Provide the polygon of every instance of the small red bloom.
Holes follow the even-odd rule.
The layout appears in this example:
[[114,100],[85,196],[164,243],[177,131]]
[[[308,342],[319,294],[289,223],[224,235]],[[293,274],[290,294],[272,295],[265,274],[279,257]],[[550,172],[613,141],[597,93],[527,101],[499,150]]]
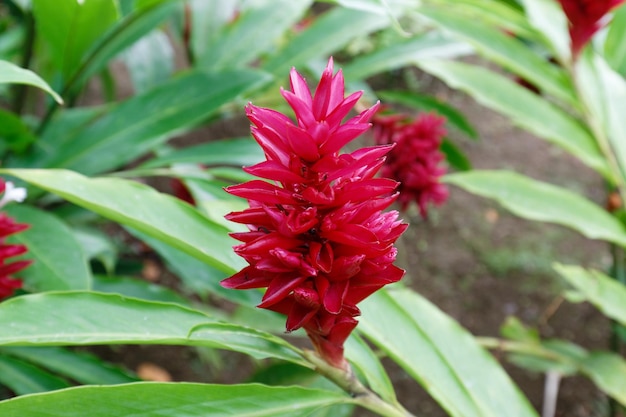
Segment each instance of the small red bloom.
[[227,188],[227,192],[248,199],[251,208],[225,216],[230,220],[248,225],[249,232],[232,234],[242,243],[234,248],[250,265],[221,283],[225,288],[267,288],[259,307],[287,315],[286,331],[304,328],[321,356],[335,367],[344,367],[343,344],[357,323],[358,303],[378,289],[401,278],[404,271],[393,265],[396,255],[393,243],[408,226],[398,220],[398,212],[382,213],[397,197],[395,181],[374,177],[392,146],[380,146],[362,149],[346,154],[338,153],[342,147],[370,128],[369,120],[378,108],[378,104],[343,123],[344,119],[361,96],[361,91],[344,98],[344,80],[341,70],[333,75],[333,63],[331,58],[313,96],[303,77],[292,68],[290,80],[291,91],[282,90],[282,95],[294,111],[297,123],[281,113],[249,104],[246,109],[254,138],[265,151],[266,161],[244,169],[249,173],[270,181],[255,180]]
[[596,32],[603,27],[606,23],[605,15],[614,8],[623,3],[626,0],[559,0],[560,3],[569,21],[569,30],[572,54],[575,59]]
[[446,201],[448,194],[447,187],[439,182],[440,177],[447,171],[441,163],[445,158],[440,149],[442,138],[447,133],[443,126],[446,122],[445,118],[435,114],[425,113],[410,121],[404,114],[376,115],[373,119],[375,140],[379,144],[396,144],[395,148],[391,151],[381,171],[383,176],[392,178],[400,182],[398,190],[400,194],[398,200],[404,211],[413,200],[417,204],[423,218],[427,218],[427,207],[429,202],[439,205]]
[[[22,281],[11,276],[29,265],[32,261],[26,260],[8,262],[9,258],[23,254],[27,252],[27,248],[23,245],[7,244],[5,241],[6,237],[27,229],[29,225],[16,223],[15,220],[8,216],[4,213],[0,213],[0,300],[12,296],[16,289],[22,288]],[[0,177],[0,193],[5,193],[0,202],[0,207],[10,200],[20,200],[24,198],[23,189],[15,189],[11,183],[6,183]]]

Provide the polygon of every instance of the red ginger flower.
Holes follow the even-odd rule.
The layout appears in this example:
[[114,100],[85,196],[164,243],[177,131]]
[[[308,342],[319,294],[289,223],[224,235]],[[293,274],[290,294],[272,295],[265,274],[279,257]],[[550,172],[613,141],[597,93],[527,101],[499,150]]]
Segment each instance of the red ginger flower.
[[575,59],[578,56],[583,47],[587,44],[594,34],[606,24],[606,20],[602,18],[611,10],[624,2],[626,0],[559,0],[560,3],[569,21],[569,30],[572,54]]
[[[26,260],[7,262],[7,259],[16,256],[26,253],[28,249],[23,245],[7,244],[5,241],[6,237],[26,229],[30,226],[29,225],[16,223],[15,220],[8,216],[4,213],[0,213],[0,300],[12,296],[16,289],[22,288],[22,281],[18,279],[13,278],[12,275],[21,270],[30,264],[31,260]],[[0,207],[9,201],[14,200],[20,200],[24,198],[23,189],[17,189],[13,187],[12,183],[6,183],[0,177],[0,193],[5,193],[0,202]]]
[[396,255],[393,243],[408,226],[398,220],[398,212],[381,213],[398,197],[393,192],[398,184],[393,180],[374,177],[392,146],[387,145],[360,149],[348,154],[338,153],[342,147],[370,128],[369,119],[377,110],[378,104],[343,123],[343,119],[352,109],[363,93],[358,92],[344,98],[344,80],[341,70],[333,76],[333,62],[331,57],[313,97],[303,77],[293,68],[290,75],[291,91],[281,90],[282,95],[294,110],[297,124],[281,113],[249,104],[246,109],[253,136],[265,152],[266,161],[244,169],[249,173],[272,181],[255,180],[225,189],[231,194],[248,199],[251,208],[225,216],[230,220],[248,225],[249,232],[232,234],[242,243],[234,248],[250,265],[221,283],[225,288],[267,288],[259,307],[287,315],[286,330],[305,329],[319,354],[330,364],[341,368],[346,366],[342,345],[357,324],[358,303],[385,285],[399,280],[405,271],[393,265]]
[[376,115],[373,120],[375,141],[379,144],[396,144],[395,148],[391,151],[381,171],[383,176],[393,178],[400,182],[398,200],[404,211],[413,200],[417,205],[423,218],[427,218],[427,207],[430,202],[439,205],[445,202],[448,196],[447,187],[439,182],[440,177],[447,171],[440,163],[445,159],[440,149],[442,138],[447,133],[443,126],[447,120],[443,117],[429,113],[423,113],[408,123],[404,114]]

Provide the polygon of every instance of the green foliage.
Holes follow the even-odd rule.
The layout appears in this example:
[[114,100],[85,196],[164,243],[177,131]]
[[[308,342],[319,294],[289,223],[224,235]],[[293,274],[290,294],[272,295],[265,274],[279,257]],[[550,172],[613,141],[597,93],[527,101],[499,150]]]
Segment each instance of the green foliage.
[[42,79],[35,73],[29,70],[21,68],[16,65],[0,59],[0,84],[10,83],[13,84],[23,84],[35,86],[45,91],[54,97],[59,103],[63,102],[62,98]]
[[314,410],[336,404],[353,402],[349,397],[328,391],[314,390],[296,387],[270,387],[257,384],[243,385],[216,385],[185,383],[137,383],[104,387],[87,386],[18,398],[0,403],[0,413],[7,417],[21,417],[25,414],[34,417],[54,416],[59,417],[76,417],[90,415],[95,417],[130,416],[140,409],[145,417],[157,417],[165,414],[174,416],[197,417],[225,416],[242,417],[272,417],[276,416],[293,417],[306,417]]
[[[381,358],[386,355],[425,389],[452,416],[537,416],[533,408],[479,340],[415,292],[400,288],[382,291],[362,303],[363,315],[356,334],[346,344],[346,355],[354,372],[331,367],[313,354],[291,339],[283,339],[284,323],[274,312],[253,310],[262,293],[225,290],[219,282],[245,265],[231,250],[235,241],[228,234],[241,228],[223,220],[224,213],[241,209],[241,202],[222,191],[224,186],[250,178],[240,168],[263,160],[263,152],[250,137],[242,137],[231,116],[242,115],[245,101],[273,108],[277,83],[286,86],[290,67],[316,70],[330,54],[342,64],[347,81],[368,88],[367,78],[416,66],[471,94],[477,101],[508,116],[513,122],[564,149],[603,176],[619,192],[626,193],[626,153],[621,115],[625,102],[623,30],[624,8],[617,11],[599,55],[588,49],[576,63],[571,60],[564,14],[552,0],[495,1],[467,0],[337,0],[313,7],[313,1],[95,0],[13,0],[0,18],[0,95],[7,98],[0,113],[0,172],[29,186],[29,202],[4,208],[2,212],[31,227],[7,240],[29,247],[23,258],[36,261],[19,275],[25,281],[19,296],[0,302],[0,384],[18,396],[0,402],[0,416],[134,416],[349,416],[356,405],[385,416],[407,416]],[[508,172],[470,172],[447,175],[446,182],[500,202],[505,208],[527,219],[556,223],[621,247],[626,244],[623,220],[571,191]],[[101,345],[175,345],[234,351],[254,358],[259,384],[231,385],[139,382],[137,377],[96,357],[67,347]],[[537,333],[510,319],[504,329],[505,340],[483,340],[485,346],[506,349],[511,361],[534,371],[585,375],[616,401],[626,405],[626,361],[615,352],[592,351],[563,340],[542,340]],[[624,285],[598,271],[556,265],[556,269],[575,289],[567,294],[591,302],[608,317],[626,326]],[[370,91],[365,95],[421,111],[436,111],[447,118],[449,128],[476,140],[476,129],[450,103],[409,91]],[[157,258],[174,278],[168,287],[127,275],[121,266],[128,257],[137,265],[148,256]],[[452,167],[469,172],[472,165],[453,140],[447,137],[441,148]],[[179,178],[195,200],[194,206],[167,194],[169,183],[148,177]],[[475,52],[501,67],[502,71],[447,60]],[[200,129],[227,119],[218,140],[207,140]],[[195,130],[201,140],[182,146],[171,139]],[[96,105],[83,107],[101,81],[103,93]],[[538,88],[539,96],[510,79],[509,72]],[[39,88],[53,97],[26,94],[26,86]],[[115,60],[129,72],[127,81],[112,66]]]

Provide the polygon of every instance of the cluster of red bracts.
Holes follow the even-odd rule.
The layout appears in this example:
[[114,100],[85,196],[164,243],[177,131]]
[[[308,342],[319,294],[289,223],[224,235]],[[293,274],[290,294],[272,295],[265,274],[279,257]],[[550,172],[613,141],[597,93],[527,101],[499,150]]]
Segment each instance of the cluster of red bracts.
[[394,144],[395,148],[389,154],[381,172],[383,176],[395,179],[401,183],[398,189],[400,193],[398,201],[404,211],[412,201],[416,203],[423,218],[427,218],[427,208],[430,203],[439,205],[445,202],[448,196],[448,188],[440,182],[440,177],[446,173],[446,168],[443,162],[445,158],[440,149],[443,138],[446,134],[445,125],[446,119],[433,113],[423,113],[412,119],[403,114],[378,114],[373,118],[374,134],[377,145]]
[[626,0],[559,0],[563,10],[568,18],[572,54],[575,60],[585,45],[590,41],[594,34],[606,24],[606,15],[614,8],[622,4]]
[[[23,269],[31,263],[31,260],[24,260],[9,262],[8,259],[28,252],[26,246],[17,244],[9,244],[4,241],[9,236],[27,229],[30,225],[16,223],[15,220],[4,213],[0,213],[0,300],[13,295],[16,290],[22,287],[22,281],[11,276]],[[4,180],[0,179],[0,194],[5,192],[6,186]]]
[[280,91],[296,114],[296,125],[286,116],[273,110],[248,105],[247,114],[252,123],[252,134],[264,151],[267,160],[244,170],[249,173],[270,181],[255,180],[227,188],[228,193],[248,199],[251,208],[229,214],[228,219],[248,226],[249,232],[234,233],[233,237],[242,242],[235,249],[250,265],[221,283],[227,288],[267,288],[259,307],[285,314],[287,331],[304,328],[321,356],[334,366],[344,367],[343,344],[357,324],[358,303],[385,285],[400,280],[405,271],[393,265],[396,255],[394,243],[407,226],[399,220],[397,211],[381,212],[397,199],[397,184],[394,180],[374,177],[392,146],[379,146],[361,149],[347,154],[339,154],[341,148],[370,128],[369,120],[377,109],[377,105],[342,123],[362,94],[358,92],[344,98],[344,81],[341,71],[334,75],[331,58],[313,97],[302,76],[293,69],[290,76],[291,91]]

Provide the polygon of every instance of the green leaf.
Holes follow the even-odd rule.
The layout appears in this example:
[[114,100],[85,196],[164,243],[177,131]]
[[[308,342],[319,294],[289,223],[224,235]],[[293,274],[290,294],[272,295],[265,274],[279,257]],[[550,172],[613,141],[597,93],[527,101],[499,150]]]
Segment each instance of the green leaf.
[[4,83],[21,84],[31,85],[39,88],[50,94],[58,103],[62,104],[63,102],[62,98],[42,79],[35,73],[29,70],[21,68],[9,62],[0,59],[0,84]]
[[158,157],[149,160],[141,165],[140,168],[149,168],[160,167],[178,163],[190,163],[201,164],[207,166],[248,166],[253,165],[264,160],[264,155],[261,147],[251,138],[236,138],[234,139],[225,139],[199,145],[192,146],[173,151]]
[[[129,228],[128,231],[133,235],[143,241],[156,251],[166,263],[169,269],[176,274],[190,291],[203,297],[216,295],[220,297],[236,303],[250,306],[259,304],[261,301],[261,294],[255,291],[243,291],[224,288],[218,283],[229,276],[222,271],[212,267],[195,258],[181,250],[171,246],[136,230]],[[238,271],[232,270],[230,274]]]
[[483,0],[434,0],[421,4],[430,6],[435,5],[446,7],[449,11],[467,16],[467,19],[474,21],[480,21],[492,27],[500,27],[504,31],[514,34],[531,42],[535,42],[539,40],[539,35],[536,31],[530,24],[522,11],[518,0],[491,0],[487,3]]
[[123,59],[129,71],[135,93],[138,94],[148,91],[152,88],[164,82],[171,76],[174,71],[174,52],[173,47],[165,33],[160,30],[154,30],[137,41],[122,54]]
[[570,265],[555,264],[554,269],[570,284],[575,288],[578,293],[584,297],[584,299],[592,304],[608,317],[620,322],[622,325],[626,325],[626,287],[614,279],[596,270],[588,270],[578,266]]
[[553,95],[565,103],[577,107],[578,103],[574,95],[573,88],[564,70],[549,63],[546,58],[542,57],[520,40],[504,32],[499,25],[490,26],[479,19],[473,19],[469,16],[444,6],[443,8],[425,7],[419,9],[420,13],[457,36],[473,45],[482,55],[518,75],[527,81],[535,85],[541,90]]
[[557,1],[549,0],[519,0],[523,5],[529,20],[533,27],[542,33],[546,45],[550,47],[555,56],[564,62],[568,62],[571,56],[570,49],[570,41],[568,31],[568,23],[566,17]]
[[204,313],[175,304],[155,302],[129,298],[114,294],[76,292],[52,292],[14,297],[0,304],[0,321],[9,324],[0,336],[0,346],[48,346],[114,344],[168,344],[201,346],[231,350],[248,354],[258,358],[275,357],[306,366],[306,362],[297,354],[298,350],[283,340],[268,333],[235,324],[218,322]]
[[[298,21],[313,2],[309,0],[294,1],[290,0],[262,0],[240,4],[237,19],[222,27],[220,32],[211,43],[205,42],[200,54],[196,58],[199,67],[211,70],[220,70],[245,66],[256,60],[275,46],[278,38]],[[206,21],[197,23],[207,25]]]
[[0,356],[0,384],[4,385],[8,387],[17,394],[21,395],[60,389],[70,386],[66,381],[29,363],[11,357]]
[[494,358],[477,344],[474,338],[457,323],[415,292],[404,289],[392,290],[381,290],[362,303],[363,316],[359,325],[361,331],[405,370],[412,377],[417,380],[452,417],[506,417],[538,416],[533,408],[516,387]]
[[463,114],[450,105],[433,97],[416,93],[409,91],[397,91],[385,90],[376,92],[382,100],[400,104],[422,111],[433,111],[438,113],[446,118],[448,123],[461,131],[471,138],[477,139],[478,135],[476,131]]
[[98,292],[119,294],[124,296],[129,297],[152,301],[169,302],[184,305],[189,305],[190,301],[171,289],[140,279],[130,277],[110,276],[94,275],[93,290]]
[[577,60],[576,69],[582,96],[593,120],[600,125],[601,133],[610,144],[614,155],[621,168],[621,175],[626,178],[626,130],[622,118],[623,109],[626,104],[626,82],[622,76],[617,73],[599,56],[589,50]]
[[291,67],[300,67],[315,58],[325,57],[342,48],[355,38],[361,35],[365,35],[386,26],[389,22],[388,17],[362,11],[340,8],[334,8],[319,17],[306,29],[294,37],[276,54],[271,57],[262,65],[263,69],[274,74],[286,75]]
[[379,291],[361,303],[363,314],[359,327],[362,333],[384,351],[428,392],[451,416],[476,417],[495,417],[508,416],[512,417],[533,416],[537,414],[493,357],[478,345],[473,337],[457,323],[415,292],[405,289]]
[[29,224],[31,228],[9,237],[9,242],[26,245],[28,252],[20,258],[30,259],[34,261],[29,267],[20,272],[20,277],[24,278],[25,290],[36,292],[57,290],[90,289],[92,277],[87,260],[71,229],[62,221],[55,216],[46,212],[27,205],[10,205],[4,210],[19,223]]
[[604,54],[606,59],[613,69],[623,76],[626,76],[626,43],[623,41],[626,37],[626,7],[620,7],[614,11],[609,27],[604,45]]
[[530,220],[543,221],[558,224],[569,227],[592,239],[602,239],[622,245],[626,245],[626,231],[621,223],[602,208],[578,194],[557,186],[534,180],[528,177],[508,171],[490,171],[486,170],[452,174],[445,176],[444,181],[458,186],[472,193],[498,201],[502,206],[519,216]]
[[581,364],[581,371],[589,377],[600,389],[619,402],[626,407],[626,362],[623,358],[616,354],[607,352],[591,352]]
[[451,39],[437,32],[428,32],[392,44],[360,57],[356,58],[351,62],[343,67],[344,77],[349,81],[356,81],[365,79],[373,75],[412,65],[417,65],[422,59],[431,58],[452,58],[472,53],[472,48],[466,44]]
[[93,107],[82,107],[60,110],[46,127],[39,137],[28,150],[29,151],[19,155],[8,155],[1,165],[6,168],[11,167],[23,168],[26,167],[36,167],[40,165],[40,161],[50,158],[70,146],[75,137],[90,124],[109,110],[111,106],[95,106]]
[[14,113],[0,109],[0,154],[4,155],[7,149],[11,150],[12,152],[21,153],[25,151],[28,147],[30,145],[38,139],[36,137],[31,131],[24,121],[24,120]]
[[142,7],[136,6],[133,11],[119,20],[102,36],[98,39],[87,53],[79,70],[66,88],[70,89],[83,84],[87,79],[103,70],[109,61],[130,46],[157,27],[163,22],[174,14],[179,6],[178,1],[166,0],[155,0]]
[[118,250],[111,236],[104,232],[94,227],[84,226],[73,227],[72,231],[76,239],[80,245],[88,260],[99,260],[108,274],[112,274],[117,260]]
[[447,139],[444,139],[441,145],[441,152],[445,155],[447,163],[454,168],[460,171],[469,171],[472,167],[470,162],[464,154],[454,143]]
[[268,81],[268,75],[257,71],[243,70],[211,74],[193,71],[145,93],[134,97],[107,112],[104,116],[75,136],[71,143],[63,148],[32,162],[31,167],[42,167],[67,168],[87,174],[93,174],[117,168],[146,153],[158,144],[170,137],[194,126],[216,111],[223,105]]
[[130,376],[129,374],[114,366],[103,362],[102,360],[90,354],[74,352],[67,349],[56,347],[5,347],[0,349],[0,352],[4,355],[9,355],[39,366],[76,381],[82,384],[92,384],[103,385],[127,383],[137,381],[138,378]]
[[561,147],[574,155],[587,165],[595,169],[607,178],[611,177],[607,163],[601,154],[593,138],[586,129],[570,116],[541,97],[520,86],[503,76],[483,68],[458,62],[431,61],[421,61],[420,67],[426,71],[442,79],[452,87],[466,92],[482,104],[509,117],[517,124],[529,131]]
[[174,416],[179,417],[306,417],[315,410],[337,404],[354,402],[348,396],[327,391],[307,389],[298,387],[270,387],[257,384],[223,385],[184,383],[143,383],[98,387],[78,387],[45,394],[30,395],[0,402],[0,414],[4,417],[75,417],[127,417],[136,416],[138,412],[144,417]]
[[190,0],[186,3],[190,13],[190,21],[192,29],[190,35],[189,46],[194,59],[201,57],[205,54],[208,45],[217,45],[220,37],[224,35],[224,26],[234,19],[241,4],[239,0],[223,0],[219,2],[200,0]]
[[85,1],[69,0],[56,0],[52,2],[48,0],[32,0],[37,32],[38,36],[48,44],[53,58],[57,67],[66,80],[75,73],[84,55],[92,45],[117,19],[119,14],[116,1],[110,0]]
[[227,236],[228,230],[212,222],[191,206],[171,196],[160,193],[145,185],[117,178],[88,178],[71,171],[61,170],[35,170],[7,169],[1,171],[5,174],[12,175],[43,189],[56,194],[77,205],[86,208],[120,224],[130,226],[179,249],[228,274],[236,272],[243,264],[242,260],[235,255],[230,248],[232,240]]
[[8,325],[0,336],[0,346],[33,346],[86,345],[116,343],[140,343],[185,344],[190,330],[197,325],[214,320],[204,313],[174,304],[152,302],[124,297],[120,295],[73,291],[74,292],[51,292],[14,297],[0,304],[0,319]]
[[356,334],[352,334],[345,344],[345,353],[346,357],[350,362],[365,378],[369,387],[383,399],[389,402],[397,402],[394,388],[388,375],[376,354],[372,350],[366,342],[361,337]]
[[308,366],[308,362],[305,361],[296,354],[297,349],[282,339],[266,332],[239,325],[219,322],[202,324],[197,326],[192,329],[189,335],[190,343],[198,345],[222,349],[232,350],[244,353],[258,359],[264,359],[270,357],[282,359],[288,361],[304,366]]

